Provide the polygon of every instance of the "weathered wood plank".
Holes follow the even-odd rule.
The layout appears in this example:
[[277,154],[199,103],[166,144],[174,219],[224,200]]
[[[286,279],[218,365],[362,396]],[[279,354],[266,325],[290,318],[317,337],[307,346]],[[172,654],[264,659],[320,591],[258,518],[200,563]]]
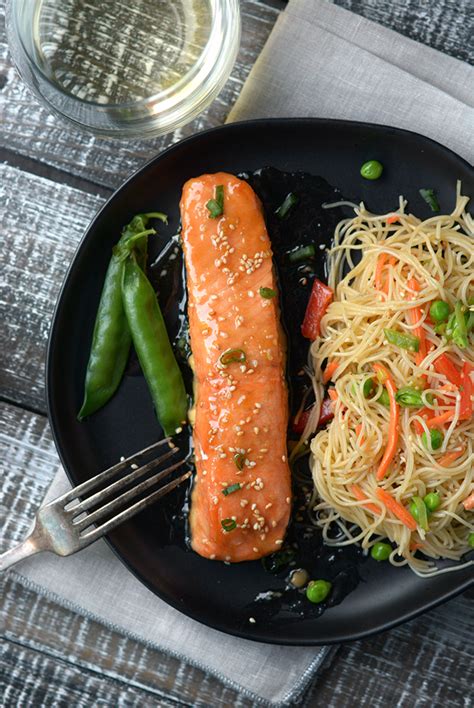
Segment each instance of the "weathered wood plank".
[[3,325],[0,331],[1,371],[0,396],[44,412],[44,364],[46,343],[52,315],[59,290],[67,269],[84,230],[97,210],[103,204],[103,198],[35,176],[5,165],[0,165],[0,222],[2,226],[3,246],[0,257],[2,276],[0,303],[0,317]]
[[[0,686],[8,681],[9,701],[4,705],[53,705],[50,699],[54,691],[65,696],[83,695],[85,703],[68,703],[75,705],[90,705],[86,699],[95,690],[99,696],[118,682],[121,686],[105,705],[115,705],[114,695],[135,696],[134,686],[141,700],[150,700],[152,705],[234,706],[245,708],[251,703],[202,671],[68,610],[26,588],[7,575],[2,575],[0,582],[0,624],[5,643],[0,662]],[[0,404],[0,550],[6,549],[25,536],[37,509],[54,474],[60,466],[46,417],[7,404]],[[10,668],[18,663],[22,670],[10,676]],[[31,681],[25,677],[31,673]]]
[[[19,644],[33,676],[37,676],[39,689],[28,683],[22,688],[16,680],[9,681],[9,690],[26,700],[10,704],[20,705],[37,697],[36,689],[46,691],[45,671],[50,673],[52,685],[59,691],[80,691],[87,697],[90,685],[99,693],[112,682],[121,681],[143,692],[138,694],[142,700],[162,705],[162,698],[200,706],[250,705],[247,701],[202,672],[108,629],[99,623],[84,619],[27,589],[13,579],[3,578],[0,587],[2,626],[7,642],[5,656],[0,662],[0,675],[8,670],[11,662],[23,661],[17,654]],[[469,599],[461,597],[390,632],[342,647],[332,665],[316,682],[309,706],[348,707],[365,704],[375,708],[396,705],[406,706],[445,705],[449,707],[468,706],[466,699],[470,694],[470,665],[474,644],[471,628],[474,622],[474,607]],[[0,452],[2,484],[0,491],[0,548],[5,548],[24,535],[58,463],[48,424],[44,417],[4,403],[0,408]],[[131,702],[136,695],[123,685],[122,690]]]
[[405,0],[401,2],[393,2],[389,0],[380,0],[376,2],[369,0],[333,0],[337,5],[396,31],[408,37],[461,60],[474,64],[474,53],[472,41],[473,13],[472,0],[444,0],[440,2],[432,2],[428,0]]
[[[184,137],[210,127],[222,124],[235,101],[250,70],[265,42],[284,3],[282,0],[242,0],[242,40],[239,54],[230,78],[217,98],[207,110],[189,125],[167,136],[151,140],[116,140],[97,138],[80,132],[74,127],[64,124],[36,102],[13,68],[7,49],[4,31],[0,24],[0,76],[7,78],[1,93],[3,104],[0,125],[0,145],[20,154],[28,156],[110,187],[117,187],[126,176],[164,148]],[[5,0],[0,0],[0,15],[2,15],[2,6]]]

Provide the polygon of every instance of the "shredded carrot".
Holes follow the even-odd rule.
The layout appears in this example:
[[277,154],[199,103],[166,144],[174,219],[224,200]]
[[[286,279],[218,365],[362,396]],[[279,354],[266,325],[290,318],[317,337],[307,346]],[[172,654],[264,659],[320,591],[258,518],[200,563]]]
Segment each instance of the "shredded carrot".
[[399,221],[399,215],[397,214],[392,214],[386,218],[386,222],[387,224],[391,224],[395,223]]
[[459,458],[464,452],[466,448],[464,444],[460,449],[451,451],[447,453],[437,460],[437,463],[444,467],[448,466],[453,462]]
[[462,377],[461,373],[446,354],[444,353],[438,357],[433,362],[434,369],[439,373],[445,376],[449,382],[459,388],[462,386]]
[[[417,415],[425,420],[426,424],[434,415],[434,412],[432,408],[425,407],[418,412]],[[421,435],[424,432],[424,428],[420,421],[414,418],[414,426],[417,433]]]
[[354,496],[357,500],[365,502],[364,507],[371,511],[378,516],[381,512],[381,509],[377,505],[370,502],[368,500],[361,488],[358,485],[354,484],[351,486],[351,490]]
[[462,502],[465,509],[468,510],[473,510],[474,508],[474,492],[473,492]]
[[339,364],[337,361],[333,361],[329,363],[328,363],[323,373],[323,383],[328,383],[331,379]]
[[[421,308],[422,307],[416,306],[407,311],[407,315],[409,322],[412,326],[416,326],[413,330],[413,334],[419,338],[419,349],[416,355],[416,362],[419,366],[425,357],[427,352],[425,331],[421,323],[423,315]],[[415,292],[420,292],[420,285],[415,278],[411,278],[407,283],[408,287]],[[410,299],[414,299],[414,295],[410,295]]]
[[365,439],[363,435],[361,435],[363,425],[364,424],[360,423],[356,425],[355,430],[356,434],[359,439],[360,436],[360,444],[361,446],[364,445]]
[[409,546],[410,551],[415,552],[423,548],[423,544],[418,542],[411,542]]
[[392,512],[404,525],[412,531],[416,531],[417,524],[414,518],[405,507],[395,500],[388,492],[381,488],[377,488],[376,493],[377,497],[384,503],[388,510]]
[[383,269],[385,265],[387,258],[387,253],[381,253],[378,258],[376,266],[375,275],[375,288],[378,290],[382,290],[383,285],[382,280]]
[[373,367],[377,374],[384,379],[385,386],[389,394],[390,406],[390,418],[388,436],[388,442],[382,459],[379,465],[376,475],[378,480],[383,479],[397,451],[399,435],[399,426],[400,408],[396,400],[396,396],[397,390],[393,378],[387,368],[381,364],[375,363]]
[[338,400],[338,394],[337,390],[333,387],[332,387],[328,389],[328,395],[332,402],[333,401],[334,402]]
[[437,427],[453,419],[453,411],[448,410],[441,414],[440,415],[429,418],[426,422],[427,427],[431,429],[432,428]]

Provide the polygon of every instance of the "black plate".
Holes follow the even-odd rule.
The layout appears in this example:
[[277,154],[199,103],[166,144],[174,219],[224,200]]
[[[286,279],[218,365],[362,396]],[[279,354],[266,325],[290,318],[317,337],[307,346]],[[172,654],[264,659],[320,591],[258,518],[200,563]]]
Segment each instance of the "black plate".
[[[121,228],[137,212],[160,209],[170,214],[170,236],[179,225],[178,201],[184,180],[202,173],[223,170],[237,173],[271,165],[285,171],[303,170],[323,177],[348,197],[363,200],[372,211],[385,212],[397,206],[400,193],[409,199],[410,210],[424,218],[432,213],[418,194],[419,187],[435,188],[444,214],[453,208],[456,180],[462,179],[464,193],[474,197],[474,176],[472,167],[448,149],[417,134],[382,126],[349,122],[312,119],[258,121],[227,125],[192,137],[168,149],[135,173],[111,198],[95,218],[81,242],[61,292],[50,335],[47,368],[47,388],[49,416],[60,457],[72,482],[77,484],[116,462],[119,456],[131,454],[156,440],[160,433],[142,376],[127,374],[115,398],[105,408],[82,425],[76,421],[95,312],[111,248]],[[288,644],[324,644],[354,639],[395,626],[465,590],[474,583],[472,568],[423,580],[406,568],[399,569],[370,561],[360,566],[361,582],[340,604],[325,611],[320,617],[291,618],[281,613],[255,624],[248,624],[248,606],[259,593],[280,585],[257,562],[232,565],[208,561],[185,549],[170,530],[169,514],[159,504],[111,533],[109,541],[121,560],[146,586],[175,608],[203,623],[231,634],[261,641]],[[385,167],[383,177],[375,182],[364,181],[359,174],[360,164],[376,157]]]

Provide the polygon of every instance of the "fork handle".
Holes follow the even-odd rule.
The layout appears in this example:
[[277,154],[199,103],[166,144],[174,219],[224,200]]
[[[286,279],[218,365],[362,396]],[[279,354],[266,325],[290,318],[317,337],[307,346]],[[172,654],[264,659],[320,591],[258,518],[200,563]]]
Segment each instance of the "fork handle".
[[32,536],[30,536],[18,545],[13,548],[8,550],[0,555],[0,572],[5,570],[20,561],[43,550],[35,541]]

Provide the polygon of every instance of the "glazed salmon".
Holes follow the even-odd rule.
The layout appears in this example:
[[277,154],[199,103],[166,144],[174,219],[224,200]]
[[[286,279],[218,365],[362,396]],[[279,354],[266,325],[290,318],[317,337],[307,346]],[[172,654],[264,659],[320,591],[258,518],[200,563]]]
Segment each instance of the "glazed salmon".
[[[285,342],[280,323],[277,286],[273,269],[271,247],[259,199],[247,183],[230,174],[216,173],[189,180],[184,186],[181,202],[182,234],[187,274],[188,301],[191,345],[195,378],[195,422],[193,431],[196,460],[196,474],[191,503],[190,522],[192,545],[195,551],[206,558],[236,562],[260,558],[281,548],[290,514],[291,496],[290,472],[287,460],[286,438],[288,419],[287,387],[285,381]],[[213,218],[207,204],[216,197],[216,188],[223,186],[223,214]]]

